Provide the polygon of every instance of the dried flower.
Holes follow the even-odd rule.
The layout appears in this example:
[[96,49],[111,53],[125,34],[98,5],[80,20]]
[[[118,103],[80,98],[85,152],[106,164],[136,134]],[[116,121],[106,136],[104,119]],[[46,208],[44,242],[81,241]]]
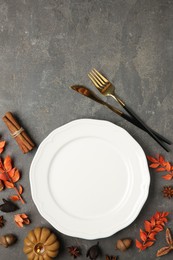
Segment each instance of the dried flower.
[[12,235],[14,234],[9,234],[7,235],[1,236],[0,239],[0,245],[4,245],[2,246],[6,247],[10,246],[15,243],[17,239],[16,236]]
[[155,169],[157,173],[158,172],[167,172],[169,173],[161,177],[164,178],[166,180],[171,180],[173,177],[173,166],[170,162],[166,161],[165,160],[163,156],[159,155],[157,155],[159,156],[155,158],[151,156],[147,156],[148,161],[149,161],[152,163],[148,166],[151,168]]
[[1,204],[0,206],[0,210],[3,212],[12,212],[17,210],[18,208],[19,210],[18,206],[10,201],[5,200],[7,199],[2,199],[4,203],[5,204]]
[[68,247],[68,251],[70,255],[74,257],[74,259],[78,257],[79,255],[80,257],[80,252],[78,247],[70,246],[72,247]]
[[92,260],[98,259],[96,258],[99,256],[100,252],[99,243],[95,244],[97,245],[94,245],[88,249],[86,256],[90,258]]
[[4,216],[0,216],[0,227],[1,229],[4,225],[5,221],[3,217]]
[[140,237],[142,241],[141,242],[137,240],[136,241],[136,247],[140,249],[140,251],[144,250],[149,247],[151,247],[154,243],[156,239],[155,237],[157,233],[163,230],[165,225],[166,222],[167,224],[167,217],[169,213],[167,212],[156,212],[154,216],[151,217],[150,221],[145,221],[144,224],[145,230],[144,232],[141,228],[140,231]]
[[168,254],[172,249],[173,251],[173,239],[169,228],[167,228],[166,231],[166,241],[168,245],[169,246],[166,246],[158,250],[156,256],[158,257]]
[[24,226],[25,223],[26,225],[30,224],[30,221],[28,217],[25,213],[21,213],[23,214],[18,214],[14,216],[14,220],[18,227],[20,227],[20,228]]
[[106,255],[106,260],[117,260],[117,256],[112,256]]
[[165,186],[162,192],[163,192],[163,196],[169,198],[169,200],[172,196],[173,198],[173,188],[169,186]]

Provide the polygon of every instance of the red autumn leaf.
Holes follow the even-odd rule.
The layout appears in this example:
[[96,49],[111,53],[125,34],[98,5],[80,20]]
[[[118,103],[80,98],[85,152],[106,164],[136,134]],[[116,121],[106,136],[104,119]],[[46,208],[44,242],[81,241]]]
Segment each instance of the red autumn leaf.
[[168,174],[161,177],[164,178],[166,180],[171,180],[173,177],[171,174]]
[[150,240],[156,240],[155,237],[157,233],[155,232],[151,232],[148,237]]
[[140,230],[140,237],[143,242],[145,242],[147,238],[147,234],[141,229]]
[[21,195],[23,192],[23,186],[21,185],[19,185],[19,194]]
[[4,161],[4,167],[7,172],[11,170],[12,168],[12,161],[10,156],[6,156],[6,157]]
[[148,232],[152,231],[151,230],[151,223],[149,221],[145,221],[144,224],[145,230]]
[[7,189],[8,188],[14,188],[14,184],[8,181],[4,181],[4,183]]
[[159,156],[159,162],[162,164],[165,162],[164,157],[160,155]]
[[8,179],[5,173],[0,173],[0,180],[7,181]]
[[171,164],[168,162],[166,162],[166,169],[168,172],[171,171]]
[[157,221],[160,217],[160,212],[156,212],[154,215],[154,217]]
[[[169,215],[169,212],[163,212],[161,215],[161,217],[165,217]],[[166,220],[167,220],[167,219],[166,218]]]
[[160,167],[156,169],[156,172],[161,172],[165,171],[165,168],[161,167]]
[[172,164],[171,169],[173,172],[173,166]]
[[20,178],[20,174],[18,169],[15,169],[14,176],[13,174],[12,180],[14,183],[18,181]]
[[163,229],[163,227],[157,227],[153,229],[154,232],[158,232],[157,233],[162,231]]
[[152,168],[156,168],[161,164],[157,163],[152,163],[152,165],[151,163],[149,167]]
[[150,241],[146,243],[145,246],[146,247],[150,247],[155,243],[152,241]]
[[14,196],[10,196],[10,199],[14,201],[16,201],[20,200],[18,196],[16,195],[12,195]]
[[147,158],[150,162],[157,163],[158,161],[158,160],[151,156],[147,156]]
[[140,249],[141,251],[143,248],[143,244],[136,239],[136,247]]

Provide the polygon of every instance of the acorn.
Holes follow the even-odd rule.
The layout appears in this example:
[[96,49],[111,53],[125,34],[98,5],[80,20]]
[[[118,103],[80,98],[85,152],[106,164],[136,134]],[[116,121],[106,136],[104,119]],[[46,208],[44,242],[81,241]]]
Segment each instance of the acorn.
[[115,249],[117,249],[123,252],[127,250],[131,245],[132,243],[132,239],[126,238],[128,239],[122,239],[118,240],[115,246]]
[[0,239],[0,245],[1,245],[7,248],[9,246],[13,245],[16,241],[17,240],[16,236],[12,235],[14,234],[9,234],[7,235],[1,236]]

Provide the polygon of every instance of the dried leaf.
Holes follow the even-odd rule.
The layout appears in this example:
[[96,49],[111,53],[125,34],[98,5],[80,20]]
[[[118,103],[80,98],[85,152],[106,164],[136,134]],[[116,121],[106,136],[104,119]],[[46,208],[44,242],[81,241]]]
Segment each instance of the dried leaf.
[[145,243],[145,247],[147,248],[152,246],[154,243],[153,241],[148,241],[150,242]]
[[25,213],[21,213],[23,214],[18,214],[14,216],[14,220],[18,227],[21,227],[19,228],[23,227],[24,224],[28,225],[29,223],[30,225],[30,221],[28,217]]
[[158,161],[158,160],[151,156],[147,156],[147,158],[150,162],[157,163]]
[[1,204],[0,206],[0,210],[4,212],[12,212],[18,209],[18,206],[10,201],[3,199],[4,204]]
[[150,163],[150,168],[156,168],[161,165],[159,164],[161,163],[152,163],[151,165]]
[[172,246],[173,244],[173,239],[171,235],[171,233],[168,227],[166,230],[166,240],[168,244],[168,245]]
[[14,184],[8,181],[4,181],[4,183],[7,189],[8,188],[14,188]]
[[159,162],[162,164],[165,162],[164,157],[160,155],[159,156]]
[[164,172],[165,170],[165,168],[161,167],[160,167],[156,169],[156,172]]
[[8,179],[5,173],[0,173],[0,180],[5,181],[9,180]]
[[140,250],[144,250],[142,249],[144,248],[142,243],[136,239],[136,247],[140,249]]
[[141,229],[140,230],[140,237],[143,242],[145,242],[147,238],[147,234]]
[[145,221],[144,224],[145,230],[148,232],[152,231],[151,230],[151,223],[149,221]]
[[159,257],[167,254],[171,251],[170,247],[164,247],[160,249],[157,251],[157,252],[156,256]]
[[18,169],[15,169],[14,176],[13,174],[12,180],[14,183],[18,181],[20,178],[20,174]]
[[0,141],[0,154],[3,152],[6,142],[7,141]]
[[150,233],[148,237],[150,240],[156,240],[155,237],[157,233],[153,231],[153,232]]
[[12,161],[10,156],[6,156],[6,158],[4,160],[4,165],[5,169],[7,172],[11,170],[12,168]]
[[166,162],[166,166],[165,166],[167,171],[169,171],[167,172],[171,171],[171,164],[168,162]]
[[16,201],[20,200],[19,197],[20,196],[14,195],[9,197],[11,198],[10,199],[14,201]]
[[23,186],[21,185],[19,185],[19,194],[21,195],[23,192]]
[[166,180],[171,180],[173,177],[171,174],[168,174],[161,177],[164,178]]

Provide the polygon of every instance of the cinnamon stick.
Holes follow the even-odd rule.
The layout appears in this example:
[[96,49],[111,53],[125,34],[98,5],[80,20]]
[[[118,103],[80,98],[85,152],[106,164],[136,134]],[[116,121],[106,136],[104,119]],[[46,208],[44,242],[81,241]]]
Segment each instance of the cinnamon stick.
[[34,147],[35,146],[33,142],[22,127],[19,124],[11,112],[7,112],[2,118],[4,122],[8,128],[11,134],[14,138],[18,144],[23,153],[26,153],[32,150]]

